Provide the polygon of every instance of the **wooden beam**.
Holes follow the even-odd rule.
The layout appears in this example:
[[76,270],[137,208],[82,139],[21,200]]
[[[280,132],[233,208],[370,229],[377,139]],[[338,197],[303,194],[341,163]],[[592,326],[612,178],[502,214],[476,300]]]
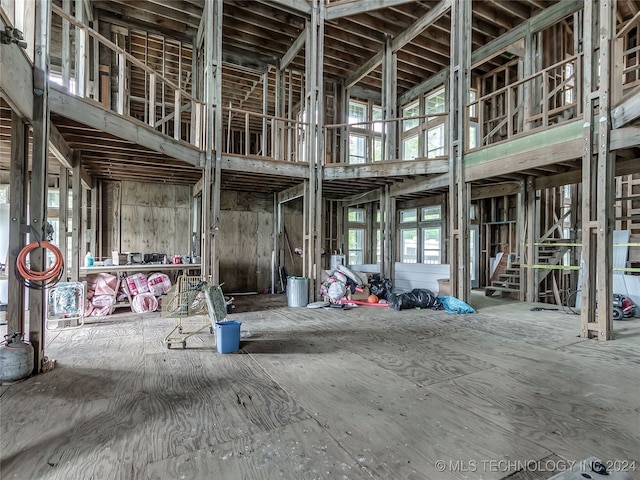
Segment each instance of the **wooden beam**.
[[405,105],[416,98],[437,88],[444,85],[448,81],[449,71],[448,67],[433,75],[428,79],[420,84],[409,90],[399,97],[398,102],[401,105]]
[[[58,247],[62,254],[64,260],[65,270],[67,265],[69,265],[68,250],[68,239],[67,235],[68,229],[68,215],[69,207],[68,203],[69,191],[69,171],[63,166],[61,165],[59,177],[59,200],[58,223]],[[68,272],[65,271],[62,278],[62,281],[67,281]]]
[[449,185],[449,174],[441,174],[439,175],[434,175],[430,177],[400,184],[395,184],[390,187],[390,196],[395,197],[423,192],[426,192],[430,190],[443,188]]
[[464,0],[453,0],[451,11],[451,51],[449,85],[448,93],[449,115],[447,119],[449,135],[448,147],[449,161],[449,207],[448,211],[449,241],[449,254],[451,294],[464,301],[469,301],[471,284],[469,266],[470,262],[469,241],[469,207],[470,185],[466,172],[464,155],[468,131],[467,104],[469,100],[471,69],[470,63],[472,46],[471,41],[471,2]]
[[304,183],[300,183],[299,185],[296,185],[280,192],[276,193],[276,200],[278,204],[287,202],[296,198],[304,197]]
[[[33,106],[32,145],[32,161],[29,202],[29,224],[35,231],[39,239],[44,239],[45,226],[47,211],[47,188],[49,123],[50,123],[47,81],[49,69],[51,0],[38,0],[36,4],[35,29],[35,47],[34,76],[42,80],[43,88],[39,95],[34,95]],[[43,365],[45,345],[45,289],[30,289],[29,300],[29,338],[34,350],[34,373],[40,373]],[[35,271],[45,271],[47,267],[46,256],[43,249],[36,249],[30,253],[30,268]],[[38,240],[32,235],[30,241]]]
[[[64,168],[72,171],[73,165],[73,151],[69,146],[59,131],[54,124],[50,124],[49,137],[49,147],[51,152]],[[83,186],[88,189],[92,188],[94,183],[93,179],[83,166],[81,169],[81,178]]]
[[[391,43],[391,51],[396,52],[412,40],[431,24],[432,24],[449,11],[451,7],[451,0],[441,0],[435,7],[430,10],[394,39]],[[345,87],[349,88],[357,83],[382,63],[384,51],[379,51],[359,68],[351,75],[345,79]]]
[[291,11],[305,14],[310,15],[312,10],[310,3],[306,1],[292,0],[270,0],[270,3],[272,3],[287,10]]
[[393,39],[392,44],[392,49],[395,53],[410,42],[424,30],[434,23],[451,9],[452,0],[441,0],[438,4],[433,7],[426,13]]
[[428,160],[426,161],[410,161],[378,162],[371,164],[352,165],[334,164],[325,166],[324,173],[324,180],[336,180],[354,178],[375,178],[384,177],[389,178],[401,176],[424,175],[429,175],[447,173],[449,170],[448,160]]
[[477,200],[502,196],[514,195],[520,192],[521,185],[517,182],[505,182],[505,183],[483,186],[472,186],[471,191],[471,200]]
[[628,98],[619,105],[614,108],[611,113],[611,118],[612,128],[616,129],[622,127],[640,117],[640,88],[635,90],[635,94]]
[[[561,0],[550,7],[537,14],[508,32],[474,51],[471,55],[472,69],[481,64],[486,60],[509,48],[515,41],[526,36],[527,31],[534,33],[547,27],[580,10],[583,4],[582,0]],[[448,77],[448,67],[433,75],[424,82],[407,91],[399,100],[400,104],[404,104],[421,94],[429,91],[444,83]]]
[[349,88],[353,86],[358,82],[381,64],[383,59],[383,52],[381,51],[377,53],[361,66],[358,69],[345,79],[345,87]]
[[193,198],[194,197],[195,197],[201,193],[202,194],[204,177],[202,177],[193,185],[191,194]]
[[[6,100],[13,110],[20,114],[21,117],[31,123],[33,116],[33,79],[32,66],[24,51],[16,44],[3,45],[3,43],[0,47],[0,63],[3,73],[0,77],[0,96]],[[5,24],[1,15],[0,18],[0,30],[4,31]],[[4,72],[11,72],[11,74],[5,74]]]
[[378,188],[364,194],[357,194],[342,198],[340,201],[341,206],[346,207],[374,202],[377,202],[381,200],[381,189]]
[[221,164],[222,170],[227,170],[251,173],[260,172],[266,174],[278,175],[303,179],[307,177],[309,166],[305,163],[301,163],[278,161],[258,158],[232,155],[222,155],[221,160]]
[[560,0],[550,7],[535,15],[528,20],[518,25],[505,34],[491,41],[474,51],[471,55],[471,64],[473,69],[481,64],[486,60],[504,51],[513,43],[517,40],[525,37],[527,30],[533,33],[540,31],[549,26],[554,24],[581,9],[583,5],[583,0]]
[[326,7],[326,19],[330,20],[370,12],[379,9],[391,7],[413,2],[415,0],[354,0],[350,1],[337,2],[333,2]]
[[299,35],[288,50],[282,57],[279,66],[280,70],[285,70],[288,66],[305,44],[307,35],[306,27]]
[[183,142],[177,141],[140,122],[124,118],[93,103],[65,93],[51,85],[49,100],[51,111],[68,118],[74,119],[88,126],[114,135],[152,150],[180,160],[195,166],[200,166],[203,154],[197,148]]
[[[22,227],[28,222],[27,215],[27,191],[26,184],[28,172],[28,129],[24,121],[16,112],[12,111],[11,116],[10,200],[9,248],[8,265],[14,265],[21,250],[26,244],[26,238]],[[7,273],[9,277],[8,285],[7,328],[7,333],[25,333],[25,312],[24,305],[25,287],[16,275],[14,268],[8,268]]]
[[82,163],[80,151],[75,150],[73,154],[72,197],[72,247],[71,260],[72,268],[70,277],[72,281],[78,281],[80,265],[84,263],[81,254],[81,233],[83,228],[82,205],[83,190],[82,188],[80,171]]
[[610,146],[611,150],[617,150],[640,146],[640,126],[635,126],[631,125],[626,127],[616,129],[611,131],[611,135]]

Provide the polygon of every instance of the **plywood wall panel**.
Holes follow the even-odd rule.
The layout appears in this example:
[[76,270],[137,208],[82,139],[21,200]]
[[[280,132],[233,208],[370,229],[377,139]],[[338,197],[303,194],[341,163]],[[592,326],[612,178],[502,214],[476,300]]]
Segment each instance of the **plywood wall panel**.
[[218,233],[219,239],[220,281],[225,283],[224,292],[250,292],[257,291],[257,281],[256,277],[257,263],[257,214],[249,212],[220,211],[220,228]]
[[158,253],[164,253],[170,256],[175,254],[184,255],[189,254],[190,196],[190,187],[186,186],[154,184],[134,182],[122,182],[121,191],[121,222],[120,243],[122,252]]
[[274,234],[273,215],[270,213],[257,213],[257,288],[259,292],[271,287],[271,263],[272,253],[274,246]]

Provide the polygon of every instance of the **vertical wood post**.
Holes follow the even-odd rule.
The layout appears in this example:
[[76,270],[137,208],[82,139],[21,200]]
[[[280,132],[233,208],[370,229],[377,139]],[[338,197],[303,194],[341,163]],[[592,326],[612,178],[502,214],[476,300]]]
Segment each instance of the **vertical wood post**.
[[[34,65],[34,88],[38,88],[38,94],[34,95],[33,110],[33,135],[32,164],[29,203],[29,222],[39,238],[43,240],[47,211],[47,180],[48,158],[49,122],[48,84],[51,4],[50,0],[36,0],[35,56]],[[42,368],[42,361],[44,357],[45,333],[44,329],[45,313],[44,289],[31,289],[29,297],[29,339],[34,349],[34,372],[39,373]],[[44,271],[46,267],[46,256],[43,249],[37,249],[30,253],[30,266],[33,271]],[[37,240],[32,234],[31,241]]]
[[467,33],[471,32],[471,3],[465,0],[453,0],[451,11],[451,30],[452,34],[449,88],[450,93],[449,110],[449,142],[450,182],[449,186],[450,200],[449,211],[450,237],[450,260],[452,294],[464,301],[468,301],[470,294],[469,212],[469,199],[464,170],[464,153],[466,142],[468,124],[467,105],[470,88],[470,68],[471,36]]
[[[59,185],[59,211],[58,216],[59,220],[58,235],[58,246],[64,259],[65,271],[68,264],[68,239],[67,235],[68,229],[68,215],[69,207],[68,203],[69,183],[69,177],[68,170],[62,165],[60,166]],[[68,273],[66,270],[61,281],[66,281]]]
[[[76,50],[75,67],[76,95],[84,98],[86,89],[86,69],[88,53],[87,50],[88,40],[87,42],[88,33],[85,28],[75,27],[75,44]],[[75,14],[76,18],[80,23],[84,23],[84,6],[82,1],[76,1],[76,5]]]
[[396,82],[397,64],[397,53],[392,50],[392,37],[387,37],[383,50],[383,56],[382,71],[383,81],[382,87],[383,93],[383,112],[385,121],[383,136],[384,159],[387,160],[398,158],[398,136],[401,131],[401,126],[395,121],[389,121],[398,117],[397,110],[397,86]]
[[[582,173],[582,244],[581,335],[586,338],[596,337],[602,341],[611,339],[613,333],[612,310],[612,266],[613,242],[612,231],[615,154],[610,153],[609,147],[611,88],[612,37],[615,31],[615,0],[601,0],[598,4],[585,0],[584,13],[584,112],[584,121]],[[593,104],[598,103],[597,115]],[[598,62],[595,57],[594,51],[598,51]],[[599,65],[599,74],[595,69]]]
[[16,263],[17,256],[26,243],[26,237],[21,227],[28,222],[26,210],[27,204],[27,190],[26,186],[28,165],[28,128],[19,115],[12,111],[11,120],[11,148],[10,193],[9,255],[7,260],[8,292],[7,321],[8,319],[7,333],[17,333],[24,334],[25,320],[24,302],[25,298],[25,289],[22,283],[18,280],[14,269],[10,267]]
[[[526,193],[526,221],[527,225],[526,234],[526,257],[528,265],[536,265],[537,263],[535,244],[538,236],[538,218],[536,194],[537,194],[534,184],[533,178],[529,177],[526,181],[525,191]],[[524,268],[525,275],[521,277],[521,283],[526,286],[525,300],[531,304],[537,300],[538,286],[536,279],[537,276],[535,268]]]
[[79,277],[79,268],[83,261],[81,257],[81,247],[82,229],[84,228],[82,210],[82,204],[83,190],[81,180],[81,152],[78,150],[73,150],[73,157],[72,192],[72,234],[71,277],[72,281],[78,281]]

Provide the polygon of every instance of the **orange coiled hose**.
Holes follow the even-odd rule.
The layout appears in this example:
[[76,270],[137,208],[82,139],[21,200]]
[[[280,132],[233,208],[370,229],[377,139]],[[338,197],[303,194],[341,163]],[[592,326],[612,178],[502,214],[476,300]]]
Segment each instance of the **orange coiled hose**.
[[[45,241],[33,242],[23,248],[19,253],[16,260],[16,267],[19,274],[24,280],[45,282],[51,280],[59,278],[64,265],[63,257],[61,251],[54,245]],[[29,253],[38,248],[44,248],[49,250],[55,255],[55,262],[51,267],[43,271],[35,271],[27,267],[26,259]]]

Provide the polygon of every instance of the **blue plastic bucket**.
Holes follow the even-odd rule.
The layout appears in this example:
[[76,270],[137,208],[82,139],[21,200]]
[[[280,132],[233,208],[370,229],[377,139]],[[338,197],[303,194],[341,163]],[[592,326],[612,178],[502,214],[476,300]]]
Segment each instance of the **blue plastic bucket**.
[[239,351],[240,337],[240,332],[241,322],[233,320],[220,322],[215,323],[216,335],[216,342],[217,352],[222,354],[229,353],[233,353]]

